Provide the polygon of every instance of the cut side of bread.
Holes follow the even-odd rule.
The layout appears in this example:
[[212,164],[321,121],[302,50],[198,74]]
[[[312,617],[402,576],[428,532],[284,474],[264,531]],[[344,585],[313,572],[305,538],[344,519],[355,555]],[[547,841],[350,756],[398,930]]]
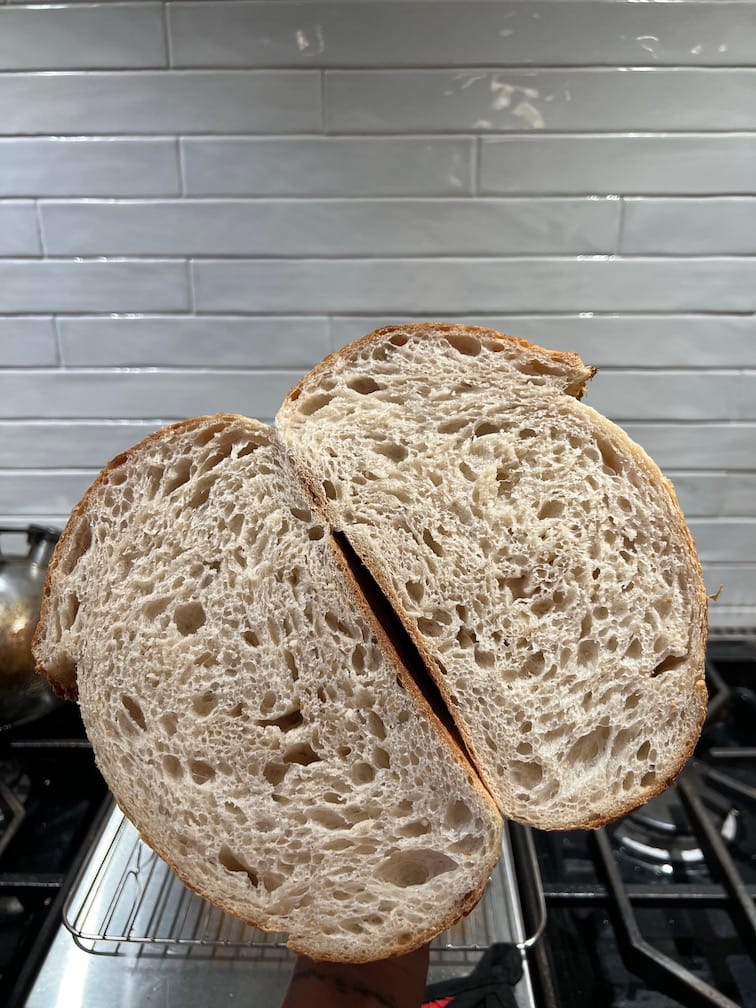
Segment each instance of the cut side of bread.
[[376,621],[316,506],[308,500],[288,455],[273,430],[244,417],[222,415],[185,422],[159,431],[108,465],[73,513],[51,564],[34,650],[39,666],[63,696],[77,697],[99,766],[124,812],[185,883],[226,911],[263,929],[288,932],[290,947],[319,959],[372,960],[414,949],[456,921],[476,903],[500,853],[501,817],[487,791],[421,695],[390,640]]
[[704,657],[707,602],[699,560],[671,486],[644,452],[622,430],[579,401],[593,372],[574,355],[551,352],[490,331],[466,326],[414,325],[379,330],[326,359],[291,392],[276,420],[311,495],[367,567],[415,643],[452,714],[481,777],[506,817],[547,829],[599,826],[644,803],[673,781],[691,753],[705,715]]

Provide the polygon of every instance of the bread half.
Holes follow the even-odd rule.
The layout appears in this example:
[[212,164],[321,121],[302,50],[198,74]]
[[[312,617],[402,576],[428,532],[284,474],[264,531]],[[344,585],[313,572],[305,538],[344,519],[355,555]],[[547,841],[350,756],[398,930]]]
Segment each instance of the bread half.
[[369,569],[418,648],[460,730],[477,769],[505,816],[546,829],[599,826],[638,806],[667,787],[691,753],[705,715],[704,658],[707,602],[700,564],[671,485],[647,455],[622,430],[579,401],[593,372],[576,355],[551,352],[488,330],[458,325],[410,325],[379,330],[326,359],[292,391],[278,414],[277,425],[315,499]]
[[284,448],[272,430],[244,417],[223,415],[192,420],[161,430],[109,464],[73,513],[51,564],[34,648],[39,667],[62,695],[78,698],[99,767],[124,812],[185,883],[223,909],[259,927],[289,933],[289,946],[319,959],[372,960],[411,950],[452,924],[475,904],[500,853],[501,816],[470,766],[417,689],[395,650],[370,612],[317,509],[308,501]]

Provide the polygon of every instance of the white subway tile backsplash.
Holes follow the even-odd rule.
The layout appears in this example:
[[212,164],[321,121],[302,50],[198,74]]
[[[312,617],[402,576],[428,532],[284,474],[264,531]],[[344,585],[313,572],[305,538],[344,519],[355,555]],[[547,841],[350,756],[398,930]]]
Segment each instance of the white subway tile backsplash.
[[179,177],[176,140],[167,139],[101,138],[14,137],[0,139],[0,196],[97,196],[178,195],[181,189]]
[[298,2],[207,1],[168,4],[173,57],[176,66],[285,66],[298,65],[366,67],[376,66],[565,65],[643,65],[724,64],[753,65],[756,60],[756,24],[747,5],[740,3],[688,4],[683,17],[676,7],[665,4],[642,5],[568,0],[561,2],[436,2],[319,2],[303,6]]
[[[693,517],[688,523],[702,561],[706,565],[713,562],[720,563],[739,558],[744,561],[756,555],[756,518],[723,518],[717,517],[697,518]],[[715,583],[711,586],[714,591],[719,586]],[[754,593],[749,600],[754,601]]]
[[70,420],[27,421],[17,420],[0,420],[0,469],[24,468],[87,469],[94,467],[100,469],[113,457],[142,440],[161,425],[160,421],[130,421],[122,419],[110,422],[91,420]]
[[0,66],[4,71],[23,69],[143,68],[165,66],[166,49],[161,4],[156,2],[134,3],[96,3],[85,7],[60,4],[40,6],[0,8]]
[[188,310],[189,294],[186,266],[181,262],[109,261],[0,260],[0,313],[57,312],[110,312],[171,311]]
[[197,309],[202,312],[247,311],[260,313],[401,314],[435,316],[439,314],[538,312],[546,305],[555,312],[715,311],[746,312],[756,311],[756,258],[687,259],[543,258],[519,259],[475,258],[349,260],[197,260],[193,265]]
[[756,197],[712,197],[703,199],[628,199],[625,204],[621,249],[625,253],[694,255],[709,254],[756,254]]
[[47,252],[51,255],[130,255],[364,256],[481,255],[576,252],[580,253],[613,252],[619,229],[619,205],[617,200],[536,200],[516,199],[378,200],[300,200],[128,202],[42,203],[40,209]]
[[708,591],[712,594],[722,585],[722,593],[718,600],[710,605],[710,622],[716,623],[718,610],[737,604],[749,603],[753,598],[753,585],[756,580],[756,564],[742,563],[723,563],[709,562],[704,565],[704,576]]
[[718,372],[712,370],[631,372],[606,370],[591,383],[584,401],[599,411],[618,421],[642,419],[661,420],[756,420],[756,371],[742,372],[738,371]]
[[38,74],[0,74],[0,130],[4,135],[49,133],[57,136],[77,134],[204,133],[252,132],[277,133],[309,132],[321,129],[320,76],[314,71],[277,72],[265,71],[143,71],[131,73],[111,72],[81,72]]
[[96,470],[87,470],[83,472],[58,471],[32,472],[21,470],[12,471],[0,470],[0,513],[7,514],[22,510],[34,520],[38,516],[53,513],[67,514],[81,498],[96,476]]
[[54,365],[58,363],[54,324],[53,319],[49,317],[29,318],[0,318],[0,368],[9,367],[29,367]]
[[0,398],[0,418],[109,418],[142,419],[162,417],[168,420],[219,412],[239,413],[259,418],[272,417],[288,391],[296,384],[301,375],[300,371],[275,371],[255,372],[237,369],[228,371],[111,371],[94,370],[38,371],[30,377],[17,371],[8,371],[3,376],[3,394]]
[[[756,317],[725,315],[600,315],[585,313],[581,315],[481,316],[470,314],[448,317],[447,321],[463,321],[526,339],[539,345],[578,353],[584,361],[598,367],[650,368],[699,367],[756,367]],[[376,328],[410,321],[407,315],[399,317],[373,316],[334,317],[330,322],[334,346],[339,347]]]
[[541,193],[546,194],[620,193],[627,194],[684,194],[753,193],[756,188],[756,134],[682,134],[579,136],[570,135],[482,137],[480,156],[481,192],[487,194]]
[[70,366],[97,367],[183,366],[200,367],[249,367],[310,368],[331,350],[327,320],[323,318],[278,317],[274,318],[186,317],[143,316],[139,317],[71,317],[57,319],[63,363]]
[[23,202],[19,201],[7,202],[0,201],[0,256],[21,256],[40,255],[42,250],[39,238],[35,204],[31,202]]
[[366,137],[210,138],[187,138],[182,141],[187,193],[191,195],[294,196],[427,196],[471,194],[473,186],[473,154],[475,141],[471,138],[437,137]]
[[714,422],[688,423],[675,422],[661,423],[628,421],[621,424],[631,438],[641,445],[664,471],[680,468],[746,470],[753,469],[756,456],[756,424],[745,422],[718,423]]
[[731,473],[721,470],[706,472],[680,472],[672,471],[667,474],[674,484],[682,508],[687,517],[696,516],[756,516],[756,473]]
[[330,71],[326,73],[327,128],[335,133],[468,132],[606,131],[705,130],[715,124],[717,130],[752,130],[756,128],[756,104],[751,100],[756,86],[756,69],[660,69],[649,72],[643,67],[618,68],[504,70],[450,70]]

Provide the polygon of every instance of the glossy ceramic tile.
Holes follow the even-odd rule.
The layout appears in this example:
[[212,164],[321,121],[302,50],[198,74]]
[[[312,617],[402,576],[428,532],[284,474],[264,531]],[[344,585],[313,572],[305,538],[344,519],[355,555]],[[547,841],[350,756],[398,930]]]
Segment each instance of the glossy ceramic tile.
[[137,255],[362,256],[479,255],[613,252],[617,246],[620,204],[615,200],[448,199],[444,200],[312,200],[129,202],[42,203],[40,210],[46,251],[51,255]]
[[472,138],[361,137],[215,138],[188,138],[181,141],[187,193],[194,195],[283,196],[399,196],[472,194],[474,142]]

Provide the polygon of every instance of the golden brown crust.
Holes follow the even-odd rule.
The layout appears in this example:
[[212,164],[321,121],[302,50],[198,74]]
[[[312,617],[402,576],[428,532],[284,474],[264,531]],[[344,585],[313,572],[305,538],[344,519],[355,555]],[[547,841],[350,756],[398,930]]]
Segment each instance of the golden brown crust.
[[384,327],[373,331],[330,354],[312,369],[292,388],[284,401],[285,405],[298,399],[307,384],[317,385],[322,377],[338,362],[348,360],[359,354],[365,347],[383,342],[392,335],[402,333],[432,339],[439,334],[472,334],[502,346],[518,347],[547,358],[555,365],[562,368],[567,372],[582,371],[585,377],[577,383],[565,388],[565,392],[580,400],[584,394],[588,382],[597,372],[597,368],[586,366],[578,355],[571,352],[550,350],[531,343],[523,339],[494,331],[484,327],[451,323],[424,322]]

